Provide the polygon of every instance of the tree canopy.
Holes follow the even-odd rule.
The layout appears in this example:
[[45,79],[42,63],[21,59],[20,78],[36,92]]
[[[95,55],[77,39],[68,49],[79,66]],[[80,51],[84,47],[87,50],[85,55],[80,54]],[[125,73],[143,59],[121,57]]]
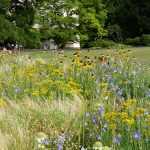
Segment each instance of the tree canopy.
[[[53,39],[58,46],[58,47],[63,48],[68,41],[80,41],[82,47],[88,47],[92,46],[92,43],[105,38],[113,40],[122,42],[129,38],[139,37],[145,34],[150,34],[150,0],[87,0],[26,0],[0,0],[0,44],[14,43],[18,43],[23,45],[27,48],[40,48],[40,43],[46,40]],[[39,25],[39,29],[35,29],[34,27],[35,23]]]
[[[122,38],[125,39],[130,37],[132,38],[137,36],[141,36],[143,34],[149,34],[150,32],[150,1],[148,0],[106,0],[105,3],[107,5],[108,13],[107,25],[108,25],[114,28],[114,32],[121,32]],[[113,27],[115,26],[116,28]],[[112,37],[115,38],[117,37]]]
[[80,0],[79,11],[80,20],[79,21],[79,28],[81,40],[81,45],[84,47],[89,47],[92,40],[94,42],[96,40],[103,37],[107,33],[105,29],[104,30],[105,22],[105,21],[107,17],[107,11],[103,2],[101,1],[103,0]]
[[77,10],[77,4],[75,0],[48,0],[43,3],[44,4],[40,7],[40,11],[38,11],[38,14],[40,22],[39,22],[42,26],[41,30],[42,40],[49,39],[53,39],[58,46],[58,47],[63,48],[68,41],[73,41],[77,40],[77,35],[78,31],[77,29],[78,23]]

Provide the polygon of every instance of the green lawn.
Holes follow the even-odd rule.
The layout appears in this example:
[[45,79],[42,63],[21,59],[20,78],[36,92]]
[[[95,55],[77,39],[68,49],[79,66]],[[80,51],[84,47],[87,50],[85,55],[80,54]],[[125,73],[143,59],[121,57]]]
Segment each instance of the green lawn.
[[141,48],[134,48],[130,49],[134,52],[133,53],[132,55],[136,57],[139,62],[146,65],[150,67],[150,47],[143,47]]
[[[138,47],[134,48],[126,48],[126,50],[131,50],[131,58],[134,57],[135,57],[138,63],[140,63],[149,68],[150,66],[150,47]],[[37,58],[50,59],[55,57],[53,56],[57,55],[53,53],[55,52],[47,51],[43,51],[37,50],[39,51],[33,50],[35,51],[28,51],[23,53],[30,55],[28,56],[30,56],[34,58]],[[111,49],[113,50],[104,49],[100,49],[98,50],[94,50],[86,51],[88,50],[83,50],[82,54],[84,55],[86,54],[88,56],[94,56],[92,57],[97,56],[103,54],[111,53],[115,50]],[[71,57],[71,56],[74,51],[70,50],[66,50],[65,53],[65,54],[67,57]]]

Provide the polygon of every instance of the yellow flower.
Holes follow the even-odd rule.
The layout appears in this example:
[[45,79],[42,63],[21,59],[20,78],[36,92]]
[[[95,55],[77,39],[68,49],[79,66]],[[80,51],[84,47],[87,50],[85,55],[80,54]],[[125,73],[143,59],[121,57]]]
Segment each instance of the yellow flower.
[[108,87],[108,83],[102,82],[100,85],[101,89],[102,87],[103,89]]
[[46,87],[42,87],[40,90],[40,94],[45,94],[43,95],[47,94],[48,90],[48,88]]
[[6,100],[0,99],[0,108],[6,107],[7,105],[5,101]]
[[144,115],[145,109],[143,108],[137,108],[137,109],[134,113],[133,111],[133,116],[136,117],[138,117]]
[[118,117],[118,113],[116,112],[110,112],[105,114],[105,119],[110,122],[114,120]]
[[53,75],[63,75],[63,71],[62,71],[59,69],[54,69],[53,71]]
[[125,112],[121,112],[120,116],[122,120],[124,120],[128,118],[128,114]]
[[128,125],[128,126],[132,126],[134,124],[135,120],[132,118],[128,118],[122,121]]
[[123,107],[128,108],[131,106],[134,106],[132,105],[136,104],[136,99],[129,99],[123,103]]
[[117,127],[115,123],[112,123],[109,125],[110,129],[114,130],[112,129],[116,129],[116,127]]
[[33,93],[32,91],[32,96],[39,96],[39,91],[34,91]]

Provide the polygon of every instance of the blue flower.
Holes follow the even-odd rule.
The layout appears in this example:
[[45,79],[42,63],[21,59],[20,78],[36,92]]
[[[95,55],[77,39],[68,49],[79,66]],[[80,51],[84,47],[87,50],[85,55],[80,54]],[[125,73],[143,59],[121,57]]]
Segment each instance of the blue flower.
[[119,133],[117,136],[113,137],[113,143],[116,144],[120,144],[121,140],[121,135]]
[[57,150],[63,150],[63,145],[59,143],[57,146]]
[[137,132],[134,132],[133,137],[135,140],[140,140],[141,139],[141,135],[139,131],[135,131]]
[[98,110],[100,116],[104,116],[103,115],[105,111],[103,106],[100,106]]
[[62,134],[62,135],[58,137],[58,141],[57,148],[59,150],[63,150],[63,146],[65,141],[65,134]]
[[93,124],[97,124],[97,121],[96,116],[93,116],[92,120]]

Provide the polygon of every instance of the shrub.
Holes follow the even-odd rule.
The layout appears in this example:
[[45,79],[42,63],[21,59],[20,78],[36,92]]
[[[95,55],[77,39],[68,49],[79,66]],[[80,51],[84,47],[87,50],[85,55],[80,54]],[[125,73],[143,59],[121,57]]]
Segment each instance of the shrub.
[[150,46],[150,34],[143,34],[141,38],[142,44],[146,46]]
[[92,46],[95,47],[108,48],[110,48],[116,46],[116,43],[110,40],[98,39],[100,40],[95,41]]
[[136,37],[134,38],[128,38],[125,42],[125,44],[136,46],[137,45],[142,45],[141,38],[140,37]]

